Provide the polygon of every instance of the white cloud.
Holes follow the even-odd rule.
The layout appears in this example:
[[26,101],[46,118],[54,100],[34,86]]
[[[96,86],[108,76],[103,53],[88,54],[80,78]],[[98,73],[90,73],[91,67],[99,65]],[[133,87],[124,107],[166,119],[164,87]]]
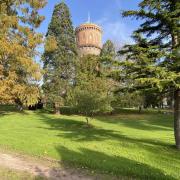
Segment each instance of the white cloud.
[[111,21],[107,18],[105,17],[101,19],[96,21],[96,23],[100,25],[103,29],[103,40],[104,42],[109,39],[113,41],[116,45],[116,46],[121,47],[125,44],[130,43],[134,42],[133,41],[130,36],[131,36],[132,32],[130,28],[128,28],[128,26],[119,20],[120,21]]
[[[118,49],[125,45],[126,44],[133,43],[133,41],[131,37],[132,33],[133,30],[129,27],[127,23],[122,22],[121,18],[114,20],[112,20],[112,16],[106,11],[103,18],[100,19],[95,22],[100,25],[103,29],[103,42],[104,42],[109,39],[113,41],[114,42],[117,49]],[[122,1],[118,0],[115,0],[116,8],[117,10],[118,8],[118,12],[120,12],[122,8]],[[120,14],[119,15],[120,17]]]

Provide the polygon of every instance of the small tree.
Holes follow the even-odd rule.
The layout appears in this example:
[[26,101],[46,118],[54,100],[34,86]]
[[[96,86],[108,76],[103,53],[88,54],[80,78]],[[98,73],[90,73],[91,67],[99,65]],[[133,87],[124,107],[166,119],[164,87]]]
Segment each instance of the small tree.
[[97,68],[99,64],[99,57],[89,55],[79,59],[76,64],[77,64],[76,69],[76,85],[74,91],[73,89],[72,98],[74,103],[73,105],[77,108],[80,113],[86,116],[87,124],[89,124],[89,117],[91,117],[95,114],[101,112],[108,112],[112,111],[111,103],[112,99],[112,92],[111,94],[112,87],[111,83],[107,79],[107,78],[103,76],[99,76],[99,68]]
[[75,105],[79,112],[80,113],[86,116],[87,124],[89,124],[89,117],[93,117],[96,113],[105,113],[113,111],[111,106],[112,96],[108,93],[108,89],[107,87],[108,85],[105,79],[97,78],[93,79],[95,80],[89,80],[89,82],[87,81],[88,84],[86,86],[80,85],[75,88],[74,93]]

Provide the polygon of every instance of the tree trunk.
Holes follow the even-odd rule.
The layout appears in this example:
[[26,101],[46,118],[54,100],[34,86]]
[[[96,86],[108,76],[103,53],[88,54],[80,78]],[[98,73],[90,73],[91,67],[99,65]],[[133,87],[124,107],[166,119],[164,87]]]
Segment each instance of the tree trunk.
[[[180,89],[179,89],[174,92],[174,132],[175,138],[176,148],[180,150]],[[178,35],[172,32],[172,50],[174,50],[178,47],[179,43],[179,39]],[[179,59],[175,57],[175,58],[172,59],[175,61],[176,61]],[[175,5],[174,3],[173,5]]]
[[59,103],[54,103],[54,113],[58,115],[60,114],[60,108],[58,104]]
[[142,106],[139,106],[139,108],[138,112],[141,113],[142,111]]
[[86,117],[87,126],[89,126],[89,119],[90,118]]
[[174,111],[174,91],[171,95],[170,93],[170,101],[169,105],[170,109]]
[[17,107],[18,111],[23,111],[23,106],[18,104]]
[[175,91],[174,96],[174,103],[175,101],[174,108],[174,128],[175,140],[177,149],[179,149],[180,151],[180,89],[179,89]]

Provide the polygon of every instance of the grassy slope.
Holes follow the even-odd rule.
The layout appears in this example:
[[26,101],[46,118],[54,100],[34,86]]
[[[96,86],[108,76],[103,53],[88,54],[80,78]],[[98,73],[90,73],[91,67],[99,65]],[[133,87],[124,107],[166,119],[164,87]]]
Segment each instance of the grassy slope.
[[124,176],[135,177],[139,179],[180,179],[180,153],[173,146],[174,142],[173,131],[173,125],[172,116],[154,113],[141,114],[141,115],[133,113],[123,113],[119,115],[98,117],[91,121],[91,122],[94,127],[89,129],[84,126],[85,118],[78,116],[57,116],[46,113],[25,111],[24,113],[13,112],[9,112],[5,109],[1,108],[0,117],[0,148],[6,148],[31,155],[51,157],[62,161],[62,163],[69,164],[83,168],[87,168],[93,171],[104,172],[110,174]]

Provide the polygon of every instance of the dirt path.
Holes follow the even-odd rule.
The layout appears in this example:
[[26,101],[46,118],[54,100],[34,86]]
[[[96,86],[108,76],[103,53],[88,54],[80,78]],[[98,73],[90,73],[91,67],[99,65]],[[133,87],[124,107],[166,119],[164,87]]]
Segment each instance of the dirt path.
[[51,166],[47,165],[48,163],[43,162],[43,163],[32,161],[27,158],[17,155],[15,155],[3,153],[0,152],[0,166],[14,170],[27,172],[36,176],[41,176],[45,177],[49,179],[56,180],[95,180],[99,178],[97,177],[91,177],[87,175],[81,173],[76,170],[60,168],[52,168]]

